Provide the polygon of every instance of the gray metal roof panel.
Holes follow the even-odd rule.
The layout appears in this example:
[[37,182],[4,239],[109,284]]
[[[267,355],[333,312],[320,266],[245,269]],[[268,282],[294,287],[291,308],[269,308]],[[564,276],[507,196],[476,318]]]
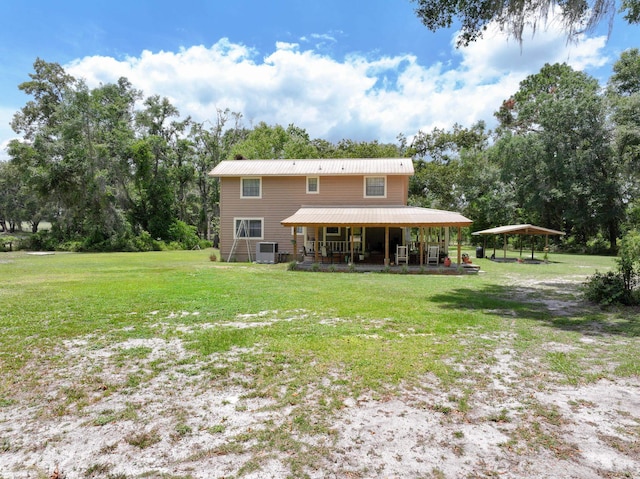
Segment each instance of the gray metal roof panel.
[[413,161],[409,158],[366,158],[364,159],[301,159],[275,160],[228,160],[220,162],[208,175],[216,177],[265,176],[324,176],[347,175],[403,175],[410,176],[414,174]]
[[307,207],[303,206],[293,215],[281,221],[284,226],[317,226],[321,225],[346,226],[419,226],[466,226],[473,224],[471,220],[456,212],[408,206],[358,206],[336,207]]

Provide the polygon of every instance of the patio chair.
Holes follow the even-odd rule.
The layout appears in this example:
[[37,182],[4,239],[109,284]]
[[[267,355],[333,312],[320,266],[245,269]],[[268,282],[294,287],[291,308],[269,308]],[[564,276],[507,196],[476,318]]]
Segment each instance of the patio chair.
[[409,257],[408,250],[408,246],[404,245],[397,245],[396,248],[396,262],[395,260],[396,265],[398,265],[402,262],[403,262],[408,265]]
[[429,246],[427,252],[427,265],[431,264],[438,265],[439,263],[439,246],[435,245],[437,246]]

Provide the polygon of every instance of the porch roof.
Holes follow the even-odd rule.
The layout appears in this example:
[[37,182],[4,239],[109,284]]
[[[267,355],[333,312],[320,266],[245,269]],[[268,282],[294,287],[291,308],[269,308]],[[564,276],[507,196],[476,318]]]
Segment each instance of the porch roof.
[[561,231],[550,229],[529,224],[519,224],[515,225],[508,225],[497,227],[475,232],[471,233],[474,235],[503,234],[514,234],[537,235],[565,235],[565,233]]
[[348,206],[334,207],[303,206],[291,216],[281,221],[282,226],[304,226],[308,227],[319,226],[331,226],[382,227],[386,226],[401,227],[425,227],[448,226],[469,226],[473,222],[457,212],[408,206]]

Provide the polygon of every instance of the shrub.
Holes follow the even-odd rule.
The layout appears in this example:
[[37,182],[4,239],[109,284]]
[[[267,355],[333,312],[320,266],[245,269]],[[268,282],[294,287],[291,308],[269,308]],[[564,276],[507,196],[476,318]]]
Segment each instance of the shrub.
[[24,245],[25,249],[36,251],[54,251],[57,244],[56,238],[52,235],[50,231],[42,231],[32,235],[26,240]]
[[154,250],[154,240],[148,232],[143,230],[143,231],[132,239],[132,242],[136,250],[141,252],[152,251]]
[[60,243],[57,247],[57,249],[61,251],[72,252],[79,252],[84,250],[82,241],[66,241],[62,243]]
[[626,288],[632,291],[640,278],[640,231],[636,230],[630,230],[622,239],[620,243],[620,257],[618,261],[620,272],[622,273]]
[[640,231],[632,230],[623,237],[620,243],[620,257],[617,262],[618,270],[602,274],[598,272],[586,281],[584,289],[587,299],[605,305],[617,303],[628,305],[639,303],[640,294],[636,289],[640,281]]
[[176,243],[180,244],[179,248],[176,244],[170,248],[172,249],[192,249],[199,245],[200,239],[197,235],[197,231],[195,227],[187,224],[181,220],[176,220],[171,225],[168,232],[168,238],[172,244]]
[[[16,250],[19,248],[19,238],[15,237],[16,236],[4,235],[0,235],[0,251],[9,251],[9,246],[8,244],[11,243],[11,249]],[[7,244],[7,245],[5,248],[5,244]]]
[[586,246],[585,252],[588,254],[599,255],[605,255],[611,253],[611,244],[608,240],[603,237],[601,233],[597,233],[599,234],[595,237],[588,240]]
[[625,304],[625,295],[626,297],[624,282],[622,275],[618,272],[612,271],[604,273],[597,272],[587,280],[584,286],[584,293],[586,298],[590,301],[603,305],[609,305],[617,303]]

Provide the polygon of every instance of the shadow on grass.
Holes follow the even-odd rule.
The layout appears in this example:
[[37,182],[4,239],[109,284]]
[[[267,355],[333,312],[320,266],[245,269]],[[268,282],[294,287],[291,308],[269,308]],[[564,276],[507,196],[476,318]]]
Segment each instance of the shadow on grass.
[[629,337],[640,337],[640,307],[615,307],[605,308],[589,303],[578,295],[570,298],[557,293],[547,293],[542,287],[574,293],[578,291],[578,286],[559,282],[538,283],[538,287],[530,287],[518,285],[508,286],[488,285],[481,289],[459,288],[430,297],[430,301],[438,303],[443,307],[463,311],[474,310],[506,318],[522,318],[540,322],[554,328],[589,335],[617,335]]

